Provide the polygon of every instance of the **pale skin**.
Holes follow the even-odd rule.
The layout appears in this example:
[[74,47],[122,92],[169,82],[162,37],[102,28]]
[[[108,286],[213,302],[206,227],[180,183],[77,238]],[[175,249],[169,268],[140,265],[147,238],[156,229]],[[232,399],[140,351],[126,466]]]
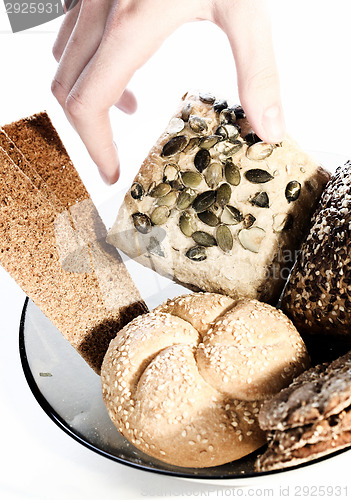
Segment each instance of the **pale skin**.
[[263,0],[79,0],[77,4],[66,13],[53,49],[54,56],[59,63],[52,85],[52,92],[61,105],[69,121],[78,133],[106,183],[113,184],[118,180],[120,169],[117,147],[114,140],[109,117],[109,109],[115,105],[125,113],[134,113],[137,107],[136,98],[127,86],[135,71],[146,62],[168,36],[184,23],[209,19],[226,33],[232,49],[236,66],[239,97],[248,118],[257,135],[265,142],[278,143],[285,137],[285,126],[282,108],[278,74],[274,54],[269,17]]

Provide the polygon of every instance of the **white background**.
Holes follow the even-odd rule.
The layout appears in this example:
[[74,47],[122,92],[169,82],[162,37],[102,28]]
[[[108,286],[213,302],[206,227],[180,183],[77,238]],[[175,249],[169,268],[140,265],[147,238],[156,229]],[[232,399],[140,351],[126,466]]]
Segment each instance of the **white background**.
[[[208,90],[237,102],[235,70],[227,40],[218,28],[206,22],[184,26],[168,39],[156,55],[133,78],[130,87],[138,97],[139,109],[133,117],[125,116],[117,110],[112,111],[113,125],[122,163],[122,177],[118,186],[106,187],[100,179],[80,140],[72,130],[50,92],[50,85],[56,65],[50,51],[61,19],[22,33],[12,35],[2,2],[0,6],[0,124],[7,123],[44,109],[48,111],[95,202],[101,205],[132,179],[145,155],[164,127],[183,93],[190,88]],[[239,496],[240,492],[229,485],[224,488],[211,484],[196,484],[142,472],[114,463],[91,452],[72,440],[51,422],[35,401],[26,383],[21,369],[18,351],[18,326],[25,295],[0,267],[0,414],[1,440],[0,497],[6,499],[33,499],[38,500],[143,498],[204,496],[213,498]],[[350,32],[351,6],[349,1],[285,0],[270,0],[270,4],[276,52],[280,74],[288,132],[307,150],[337,153],[351,157]],[[322,464],[262,482],[250,483],[258,496],[273,497],[265,488],[272,487],[275,498],[283,497],[279,489],[290,487],[287,497],[296,496],[295,485],[336,486],[348,487],[351,495],[351,478],[349,472],[350,451]],[[242,496],[252,496],[252,492],[244,488]]]

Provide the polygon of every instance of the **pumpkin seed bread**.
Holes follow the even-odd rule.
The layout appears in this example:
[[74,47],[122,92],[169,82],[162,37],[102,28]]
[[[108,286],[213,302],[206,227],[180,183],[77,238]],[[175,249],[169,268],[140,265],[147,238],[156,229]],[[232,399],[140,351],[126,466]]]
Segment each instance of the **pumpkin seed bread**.
[[108,236],[108,241],[142,264],[192,289],[223,293],[235,298],[249,297],[276,304],[295,258],[295,253],[307,231],[313,211],[330,175],[288,138],[280,144],[264,144],[251,129],[240,106],[228,106],[227,101],[220,101],[208,94],[193,96],[186,94],[178,111],[170,121],[166,130],[149,153],[125,198],[116,220]]
[[267,304],[248,299],[238,302],[226,296],[210,293],[195,293],[169,300],[150,313],[140,316],[120,331],[110,345],[103,362],[101,373],[103,397],[111,419],[123,435],[140,450],[164,462],[185,467],[211,467],[236,460],[252,452],[264,444],[265,438],[257,419],[263,400],[273,395],[309,366],[309,359],[304,343],[292,323],[282,312]]
[[[90,365],[99,373],[102,360],[110,341],[120,329],[134,317],[147,310],[129,274],[115,249],[104,241],[105,230],[102,222],[50,121],[44,113],[20,122],[35,124],[38,116],[43,127],[36,127],[36,133],[42,137],[35,139],[28,132],[23,136],[16,124],[4,127],[8,130],[17,129],[16,139],[22,153],[4,132],[0,133],[1,144],[7,148],[11,157],[1,148],[0,152],[1,178],[0,221],[0,263],[12,276],[27,294],[43,311]],[[87,252],[88,260],[86,268],[82,268],[82,252],[70,255],[73,273],[62,267],[58,246],[58,236],[67,242],[67,249],[74,249],[77,242]],[[64,194],[57,190],[54,194],[48,186],[55,186],[55,175],[64,177],[66,168],[54,169],[57,164],[62,166],[66,164],[71,173],[66,180],[61,179],[59,184],[63,189],[65,181],[69,187],[71,178],[75,178],[75,185]],[[30,157],[30,150],[36,167],[45,165],[54,166],[52,173],[45,171],[45,182],[25,156]],[[56,195],[61,195],[61,202]]]
[[351,162],[347,162],[344,166],[340,166],[327,185],[313,218],[310,231],[305,241],[283,296],[282,306],[287,315],[291,317],[299,330],[310,337],[311,345],[315,335],[320,335],[323,344],[330,340],[330,344],[348,342],[350,345],[351,306]]
[[312,368],[295,379],[290,386],[280,392],[262,405],[259,415],[259,424],[262,429],[268,431],[268,449],[256,460],[256,469],[260,471],[275,470],[300,464],[334,452],[351,445],[351,351],[330,363],[325,363]]

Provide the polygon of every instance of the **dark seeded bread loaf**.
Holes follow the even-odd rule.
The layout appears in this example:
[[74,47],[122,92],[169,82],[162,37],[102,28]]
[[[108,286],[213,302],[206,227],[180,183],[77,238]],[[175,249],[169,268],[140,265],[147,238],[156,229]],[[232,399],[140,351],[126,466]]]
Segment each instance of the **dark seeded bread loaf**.
[[328,336],[334,340],[351,341],[350,331],[351,325],[351,175],[351,162],[347,162],[344,166],[339,167],[327,185],[313,218],[311,228],[303,246],[285,291],[282,302],[282,307],[285,312],[293,321],[299,330],[308,335],[321,334],[326,340]]

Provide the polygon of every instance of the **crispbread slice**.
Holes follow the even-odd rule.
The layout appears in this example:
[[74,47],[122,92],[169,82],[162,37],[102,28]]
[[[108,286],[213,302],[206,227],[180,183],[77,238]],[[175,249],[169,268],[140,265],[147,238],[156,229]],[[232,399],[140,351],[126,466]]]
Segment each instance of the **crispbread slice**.
[[329,364],[318,365],[303,373],[289,386],[263,405],[259,419],[261,428],[265,430],[283,430],[308,424],[339,413],[351,404],[351,351]]
[[8,136],[4,130],[0,128],[0,145],[6,152],[15,164],[29,179],[36,188],[39,189],[44,196],[50,203],[57,212],[57,216],[55,220],[56,238],[56,242],[61,264],[65,270],[73,272],[90,272],[91,267],[91,263],[89,251],[83,240],[80,240],[78,235],[72,225],[72,217],[63,204],[52,191],[36,170],[27,160],[23,154]]
[[263,404],[259,416],[259,423],[261,428],[268,431],[268,448],[264,454],[258,458],[255,466],[258,471],[270,470],[293,466],[328,454],[351,445],[351,351],[331,363],[317,366],[300,375],[291,385]]
[[4,149],[11,159],[16,165],[31,181],[44,195],[55,208],[60,211],[64,210],[65,206],[61,202],[38,173],[34,167],[29,163],[23,154],[2,128],[0,128],[0,146]]
[[[145,312],[146,308],[126,269],[120,259],[114,259],[110,269],[104,268],[105,274],[111,273],[118,288],[105,290],[95,273],[69,273],[62,268],[56,246],[55,231],[55,222],[57,211],[14,163],[2,148],[0,148],[0,263],[11,275],[26,293],[41,309],[90,365],[99,373],[102,360],[110,341],[122,327],[138,314]],[[103,293],[108,293],[106,298]]]
[[314,460],[321,457],[335,452],[351,445],[351,431],[345,431],[343,433],[331,436],[329,439],[316,442],[311,444],[307,443],[303,446],[294,450],[289,450],[281,449],[279,453],[270,448],[261,456],[258,459],[256,463],[256,469],[259,471],[275,470],[298,465],[305,462]]
[[28,161],[51,190],[66,208],[76,203],[89,198],[89,195],[76,170],[51,121],[46,112],[42,112],[4,126],[3,129],[9,137],[21,151]]

